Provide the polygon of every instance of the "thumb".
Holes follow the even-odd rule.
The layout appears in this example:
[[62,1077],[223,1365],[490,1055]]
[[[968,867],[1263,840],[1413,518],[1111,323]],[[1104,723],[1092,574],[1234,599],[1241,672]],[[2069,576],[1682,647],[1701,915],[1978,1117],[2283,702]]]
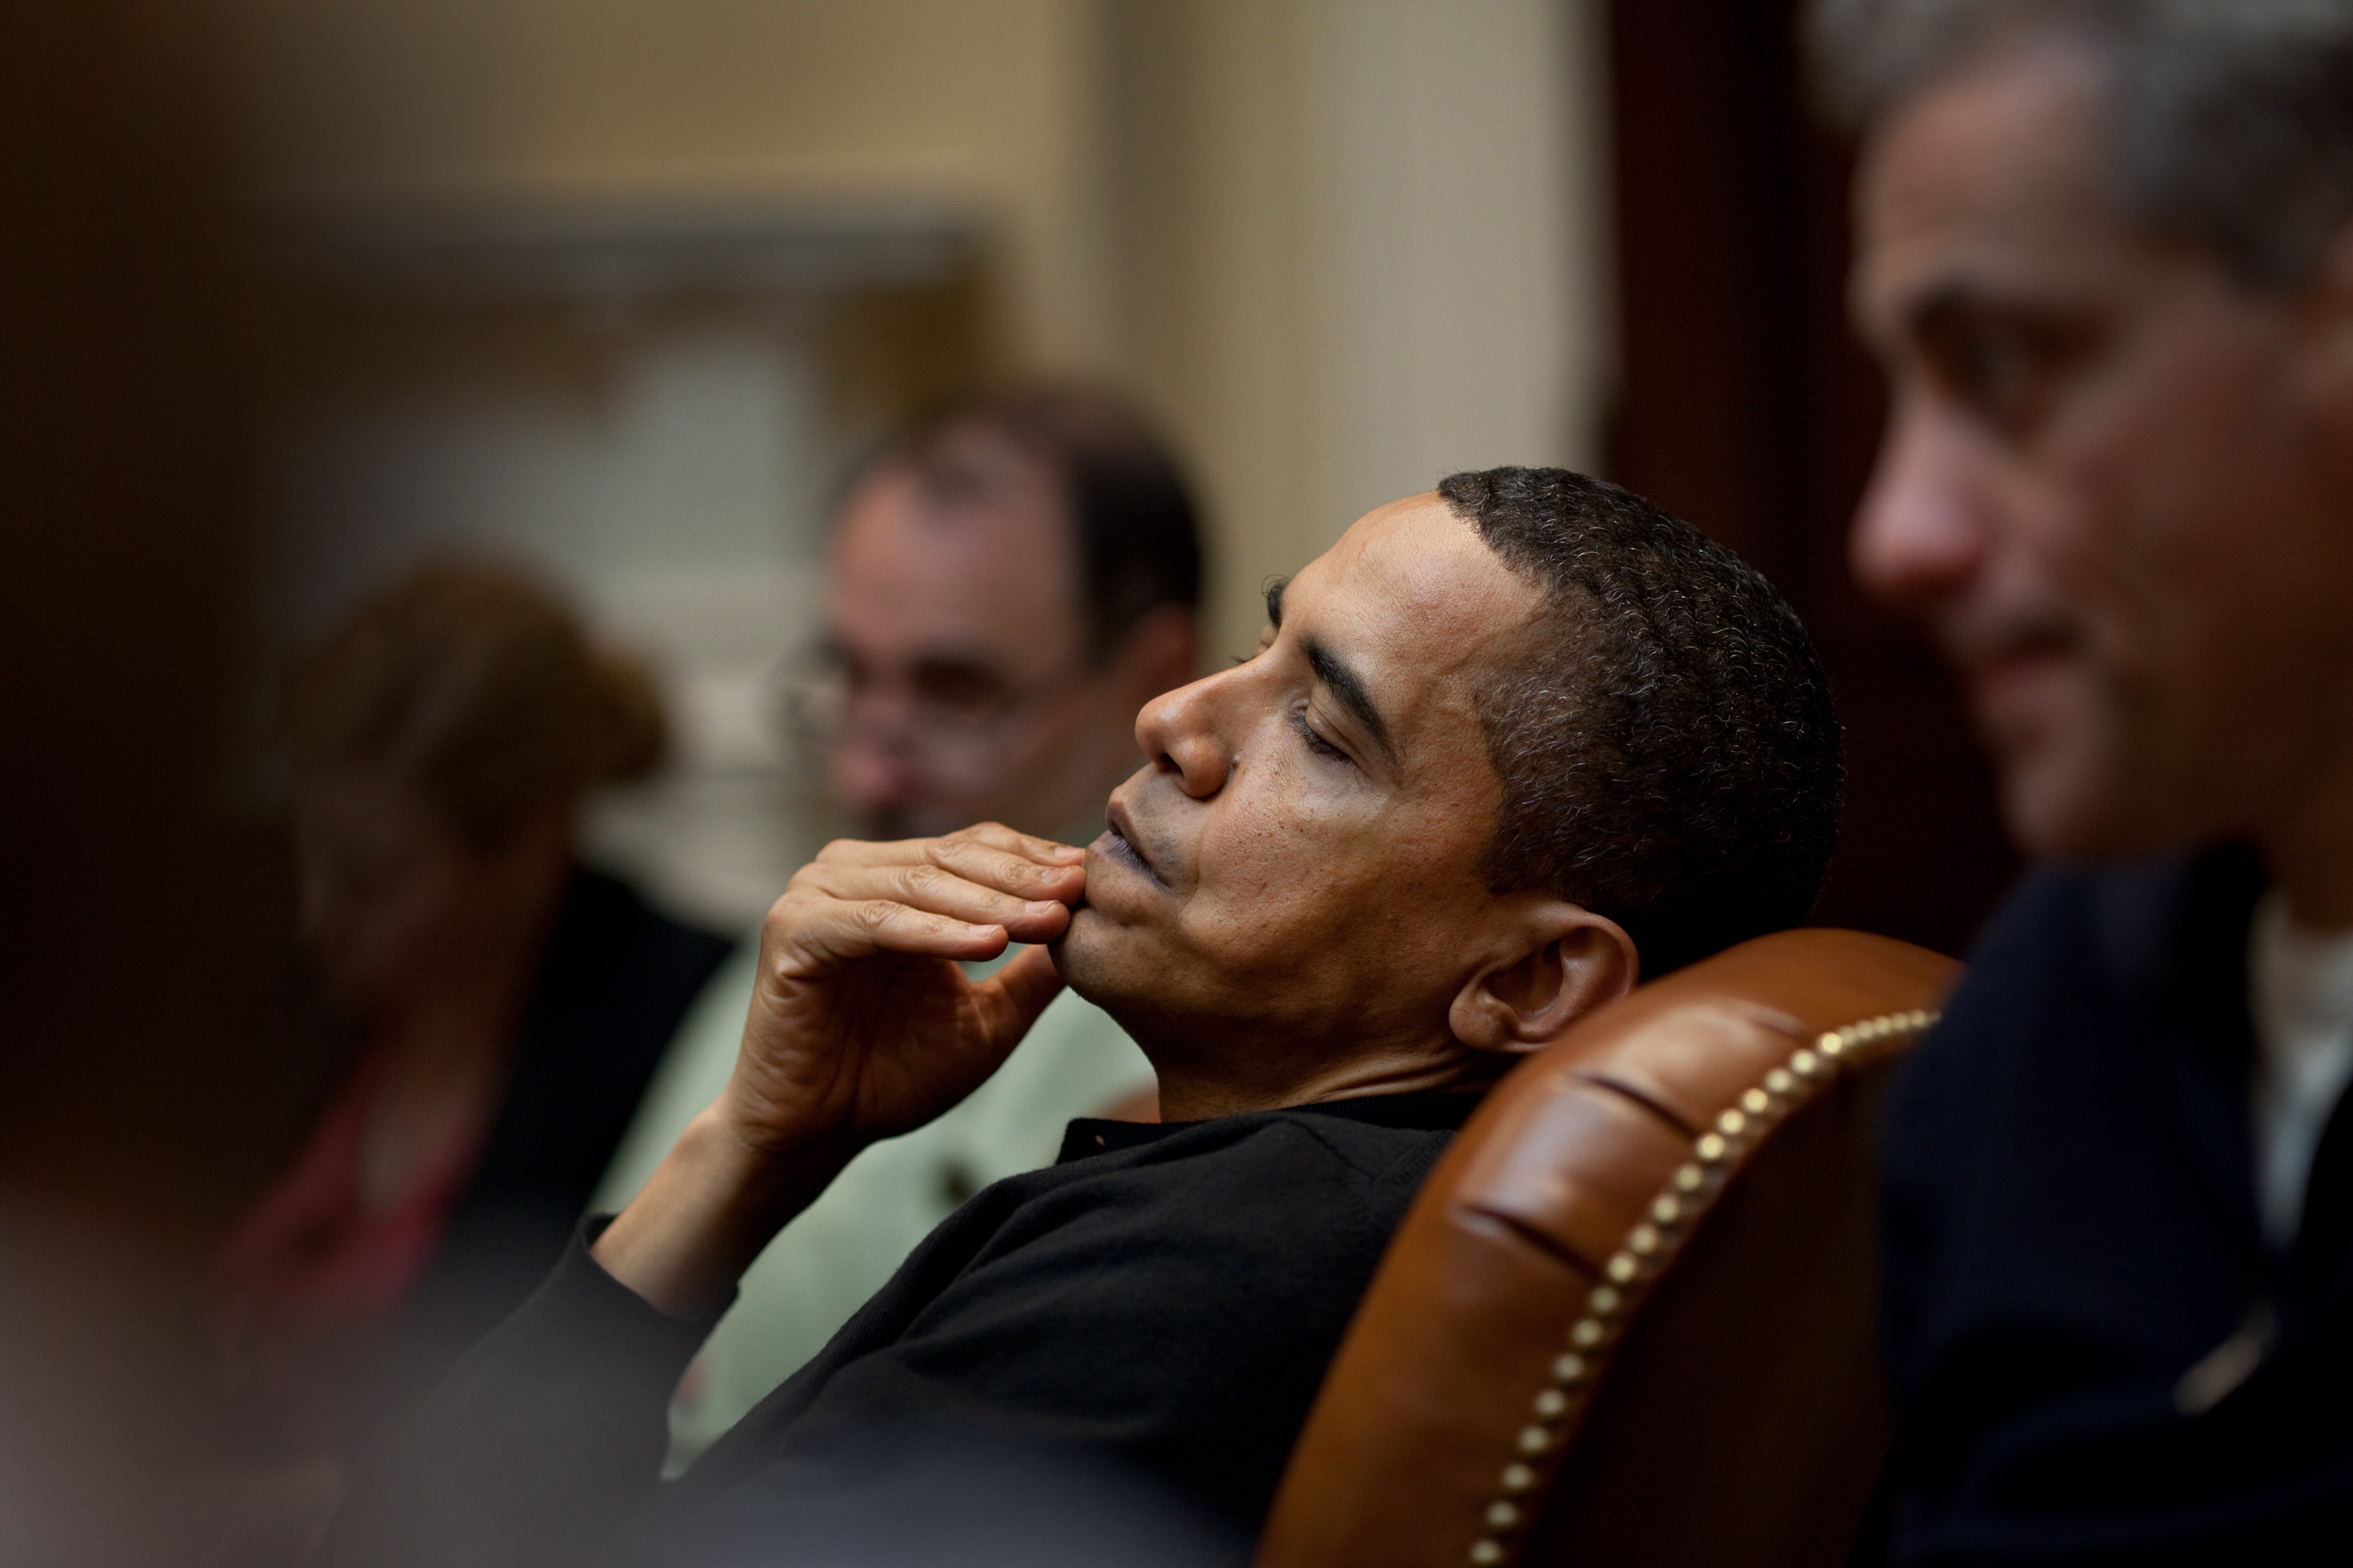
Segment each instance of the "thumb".
[[1026,949],[977,988],[984,993],[993,994],[992,1012],[997,1014],[1000,1026],[1016,1039],[1024,1034],[1065,985],[1044,946],[1032,946]]

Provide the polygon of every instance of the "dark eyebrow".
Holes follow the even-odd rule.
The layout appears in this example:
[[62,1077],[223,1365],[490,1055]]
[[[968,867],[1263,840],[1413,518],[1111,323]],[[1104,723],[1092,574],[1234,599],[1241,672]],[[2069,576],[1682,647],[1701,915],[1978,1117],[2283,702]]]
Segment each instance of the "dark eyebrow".
[[1364,729],[1391,763],[1396,763],[1396,753],[1384,721],[1357,673],[1312,637],[1303,642],[1304,656],[1317,679]]
[[2001,303],[1966,281],[1949,279],[1918,296],[1905,313],[1904,325],[1908,335],[1915,341],[1927,341],[1957,328],[1972,319],[1997,313]]
[[1278,631],[1282,626],[1283,596],[1288,584],[1288,577],[1277,577],[1268,582],[1263,590],[1266,611],[1269,621]]
[[2027,293],[1964,278],[1952,278],[1921,292],[1904,312],[1904,328],[1915,340],[1927,340],[1976,321],[1994,320],[2050,331],[2080,313],[2083,302]]

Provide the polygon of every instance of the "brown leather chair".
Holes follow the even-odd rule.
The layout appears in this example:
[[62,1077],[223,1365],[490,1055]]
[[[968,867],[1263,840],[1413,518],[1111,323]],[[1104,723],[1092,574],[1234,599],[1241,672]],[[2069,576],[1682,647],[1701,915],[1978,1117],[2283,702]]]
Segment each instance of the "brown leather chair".
[[1508,1076],[1466,1126],[1408,1214],[1340,1349],[1293,1454],[1260,1546],[1259,1568],[1479,1568],[1493,1564],[1844,1564],[1883,1459],[1887,1429],[1873,1339],[1874,1246],[1872,1105],[1895,1056],[1928,1022],[1958,966],[1922,949],[1859,932],[1810,929],[1757,939],[1664,978],[1597,1014]]

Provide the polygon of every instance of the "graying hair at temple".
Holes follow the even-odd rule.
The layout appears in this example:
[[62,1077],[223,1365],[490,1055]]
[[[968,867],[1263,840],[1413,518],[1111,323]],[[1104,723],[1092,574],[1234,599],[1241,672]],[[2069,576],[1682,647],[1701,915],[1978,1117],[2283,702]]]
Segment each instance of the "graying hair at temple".
[[2307,277],[2337,227],[2353,212],[2353,0],[1816,0],[1809,17],[1809,43],[1823,106],[1850,129],[1864,127],[1936,77],[1989,54],[2050,41],[2086,48],[2105,75],[2106,176],[2118,210],[2152,235],[2210,247],[2242,285],[2264,290],[2292,287]]

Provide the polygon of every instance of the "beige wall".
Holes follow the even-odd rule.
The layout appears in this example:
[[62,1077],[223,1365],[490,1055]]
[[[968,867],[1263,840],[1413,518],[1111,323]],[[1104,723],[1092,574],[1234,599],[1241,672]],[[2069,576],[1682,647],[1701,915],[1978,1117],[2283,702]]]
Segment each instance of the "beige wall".
[[746,208],[947,206],[972,214],[987,234],[1005,351],[1059,363],[1100,363],[1108,331],[1098,135],[1097,13],[1088,0],[228,0],[248,78],[250,162],[258,183],[274,193],[367,203],[507,202],[522,207],[587,208],[686,202]]
[[1582,0],[1144,0],[1114,9],[1111,76],[1120,83],[1120,280],[1128,372],[1196,456],[1218,509],[1221,590],[1212,616],[1212,653],[1247,647],[1257,631],[1256,586],[1314,555],[1365,509],[1427,488],[1451,469],[1506,462],[1596,464],[1609,342],[1598,5]]
[[364,205],[458,200],[583,210],[685,200],[778,209],[918,204],[968,214],[984,236],[983,338],[1001,365],[1104,373],[1138,391],[1187,447],[1212,500],[1219,564],[1211,652],[1250,640],[1256,585],[1317,552],[1365,507],[1426,486],[1450,468],[1502,461],[1592,463],[1608,370],[1597,0],[228,0],[248,81],[250,167],[262,188]]

